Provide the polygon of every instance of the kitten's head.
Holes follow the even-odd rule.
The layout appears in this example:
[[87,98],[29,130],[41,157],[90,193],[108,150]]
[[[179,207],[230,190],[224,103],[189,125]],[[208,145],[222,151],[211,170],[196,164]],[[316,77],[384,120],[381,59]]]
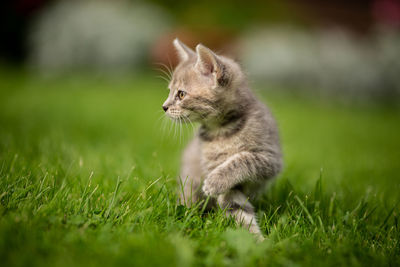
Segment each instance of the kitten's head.
[[177,120],[189,118],[192,121],[206,122],[211,120],[215,120],[219,117],[237,102],[237,95],[235,92],[237,85],[245,80],[238,64],[232,60],[216,54],[206,47],[200,44],[196,46],[196,52],[189,48],[176,38],[173,43],[177,51],[180,62],[175,69],[168,87],[170,91],[167,99],[163,105],[163,109],[170,118]]

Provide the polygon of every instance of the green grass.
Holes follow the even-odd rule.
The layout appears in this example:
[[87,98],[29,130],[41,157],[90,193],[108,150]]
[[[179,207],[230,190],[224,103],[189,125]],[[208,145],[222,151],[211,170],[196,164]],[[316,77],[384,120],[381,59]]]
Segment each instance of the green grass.
[[150,76],[126,79],[64,78],[43,80],[24,74],[2,72],[0,82],[0,255],[2,266],[125,266],[129,264],[137,266],[172,266],[209,265],[250,266],[254,265],[355,266],[400,265],[400,163],[400,110],[380,107],[352,107],[274,93],[263,93],[264,98],[269,104],[280,124],[285,161],[285,170],[262,198],[255,203],[261,228],[267,237],[263,243],[257,244],[247,230],[239,229],[219,211],[203,214],[197,209],[188,209],[176,205],[176,188],[175,177],[178,173],[180,152],[190,136],[190,130],[184,129],[184,138],[180,141],[167,129],[162,132],[161,105],[167,95],[164,84]]

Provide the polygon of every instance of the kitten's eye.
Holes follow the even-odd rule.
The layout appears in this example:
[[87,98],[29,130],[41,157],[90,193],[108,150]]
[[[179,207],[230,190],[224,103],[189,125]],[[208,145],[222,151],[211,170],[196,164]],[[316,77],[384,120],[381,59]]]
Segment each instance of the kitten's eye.
[[178,97],[181,101],[185,96],[186,94],[187,93],[181,90],[179,90],[177,94]]

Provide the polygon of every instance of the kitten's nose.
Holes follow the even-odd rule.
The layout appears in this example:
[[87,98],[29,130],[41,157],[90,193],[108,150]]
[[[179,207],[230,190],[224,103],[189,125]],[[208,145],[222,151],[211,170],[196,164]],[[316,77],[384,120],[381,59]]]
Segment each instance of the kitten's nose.
[[165,112],[169,109],[168,108],[167,106],[162,106],[162,107]]

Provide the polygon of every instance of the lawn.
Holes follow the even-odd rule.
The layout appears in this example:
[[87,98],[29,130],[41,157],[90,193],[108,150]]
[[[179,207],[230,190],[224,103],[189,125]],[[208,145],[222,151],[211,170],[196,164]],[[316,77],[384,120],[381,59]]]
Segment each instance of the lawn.
[[176,205],[176,185],[175,178],[179,171],[180,152],[190,137],[192,125],[178,127],[163,119],[161,105],[167,95],[166,84],[151,74],[132,77],[97,78],[89,76],[42,79],[16,71],[0,72],[0,257],[2,266],[170,266],[251,266],[255,265],[310,266],[357,266],[400,265],[400,109],[374,105],[356,106],[303,98],[256,86],[265,101],[269,104],[280,125],[285,163],[285,170],[256,205],[260,226],[267,239],[258,244],[247,231],[236,227],[232,219],[226,219],[221,211],[202,214],[202,206],[190,209]]

